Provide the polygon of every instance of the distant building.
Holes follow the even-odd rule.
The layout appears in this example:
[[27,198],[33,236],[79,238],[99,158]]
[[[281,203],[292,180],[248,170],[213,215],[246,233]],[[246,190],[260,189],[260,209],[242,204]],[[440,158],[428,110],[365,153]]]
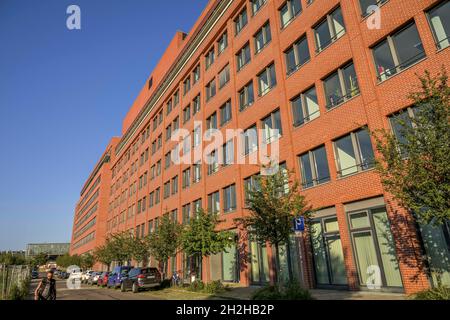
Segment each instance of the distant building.
[[43,253],[48,255],[49,259],[55,259],[59,256],[63,255],[69,252],[70,247],[70,243],[37,243],[35,244],[27,244],[25,256],[28,258],[33,257],[39,254]]

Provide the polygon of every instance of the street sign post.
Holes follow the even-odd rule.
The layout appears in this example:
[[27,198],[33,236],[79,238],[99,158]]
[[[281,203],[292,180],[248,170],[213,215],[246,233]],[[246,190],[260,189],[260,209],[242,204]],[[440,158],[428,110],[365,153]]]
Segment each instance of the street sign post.
[[301,283],[304,287],[305,284],[304,271],[304,266],[303,251],[302,253],[303,247],[303,233],[305,229],[305,220],[303,216],[300,216],[295,218],[293,222],[293,226],[296,236],[298,248],[300,264],[301,282]]
[[305,221],[303,216],[301,216],[294,219],[294,230],[296,233],[299,232],[303,232],[305,229]]

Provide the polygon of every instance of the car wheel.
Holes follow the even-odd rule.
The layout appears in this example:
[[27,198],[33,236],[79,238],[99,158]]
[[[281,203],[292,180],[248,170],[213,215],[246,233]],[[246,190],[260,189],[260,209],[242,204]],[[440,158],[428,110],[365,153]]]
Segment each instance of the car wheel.
[[135,284],[137,283],[133,283],[132,290],[133,293],[138,293],[139,290],[137,285]]
[[126,290],[124,284],[122,283],[120,287],[120,291],[123,292],[127,291]]

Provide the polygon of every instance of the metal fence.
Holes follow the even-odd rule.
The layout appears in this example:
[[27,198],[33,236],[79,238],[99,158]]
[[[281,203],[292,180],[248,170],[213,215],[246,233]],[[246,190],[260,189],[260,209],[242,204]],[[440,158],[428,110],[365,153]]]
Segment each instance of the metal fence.
[[0,300],[8,300],[10,296],[11,291],[14,286],[20,287],[25,280],[30,276],[30,271],[29,266],[14,266],[0,265]]

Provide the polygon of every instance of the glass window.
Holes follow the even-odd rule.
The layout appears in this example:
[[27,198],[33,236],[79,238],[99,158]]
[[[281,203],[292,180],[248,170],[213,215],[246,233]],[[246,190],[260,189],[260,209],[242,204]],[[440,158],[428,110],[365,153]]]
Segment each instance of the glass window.
[[359,0],[360,2],[361,9],[362,13],[362,16],[366,16],[373,12],[372,10],[369,10],[369,7],[372,6],[379,6],[388,1],[389,0]]
[[232,211],[236,209],[236,189],[234,184],[230,186],[223,189],[224,203],[224,213]]
[[252,8],[252,12],[254,16],[261,8],[266,2],[268,0],[251,0]]
[[234,21],[235,25],[235,34],[238,35],[247,24],[248,20],[246,6],[236,18]]
[[340,176],[344,176],[372,168],[374,164],[374,155],[370,137],[366,129],[361,129],[361,130],[354,132],[339,139],[334,142],[337,163],[338,165],[338,173]]
[[413,23],[393,35],[388,37],[372,49],[373,54],[379,81],[383,81],[413,64],[423,58],[425,55],[424,49],[415,24]]
[[193,74],[193,82],[194,84],[198,82],[200,79],[200,65],[196,65],[198,66],[194,69]]
[[307,188],[324,183],[330,180],[330,176],[325,146],[321,146],[321,147],[304,154],[299,157],[302,177],[302,187]]
[[341,9],[342,8],[338,7],[321,22],[314,28],[316,41],[316,51],[319,52],[323,50],[332,43],[337,40],[345,34],[345,27],[342,15]]
[[339,69],[324,80],[324,86],[326,98],[327,105],[327,109],[333,108],[358,95],[360,91],[359,90],[359,85],[357,79],[356,73],[354,68],[353,61],[344,67]]
[[244,131],[242,139],[244,155],[246,155],[257,150],[258,146],[258,135],[256,127],[256,125],[255,125]]
[[201,179],[201,166],[200,162],[193,164],[193,183],[196,183],[200,181]]
[[218,214],[220,211],[220,195],[219,191],[213,193],[208,195],[208,212],[214,214]]
[[207,84],[205,89],[206,93],[206,100],[208,101],[216,95],[216,82],[214,78],[212,81]]
[[285,52],[287,71],[288,75],[299,69],[303,65],[310,60],[310,55],[306,36],[304,36],[295,43]]
[[277,110],[262,120],[264,132],[263,130],[263,138],[266,143],[269,143],[278,138],[282,135],[282,131],[281,120],[280,112],[281,111]]
[[225,50],[228,45],[228,39],[227,32],[224,32],[220,38],[218,42],[218,54],[220,54]]
[[243,88],[239,91],[239,108],[241,112],[249,106],[253,104],[254,100],[253,82],[250,82]]
[[242,69],[245,65],[249,63],[251,59],[250,48],[249,43],[247,43],[237,54],[237,67],[238,71]]
[[450,1],[443,1],[443,2],[428,12],[428,16],[430,23],[435,39],[438,49],[444,49],[450,45]]
[[224,105],[220,107],[220,114],[221,118],[220,120],[221,126],[225,125],[227,123],[231,120],[232,117],[231,102],[229,99]]
[[282,28],[285,28],[302,10],[302,8],[300,0],[289,0],[281,7],[280,12],[280,16]]
[[197,114],[200,110],[201,109],[200,100],[200,95],[197,95],[194,99],[192,103],[192,109],[193,115]]
[[318,102],[317,95],[315,87],[313,87],[295,98],[291,102],[293,113],[294,122],[294,126],[299,126],[304,124],[319,117],[320,113]]
[[215,52],[213,47],[207,54],[205,57],[205,66],[207,70],[214,62],[215,58]]
[[219,89],[223,88],[230,80],[230,68],[228,64],[219,74]]
[[234,163],[234,144],[233,140],[228,140],[222,147],[222,152],[223,160],[222,162],[224,166],[230,165]]
[[271,64],[262,72],[258,75],[259,93],[260,97],[268,93],[277,83],[276,79],[275,66],[274,64]]
[[255,43],[256,53],[260,52],[271,40],[271,36],[270,25],[268,21],[256,34],[254,37],[255,39]]

